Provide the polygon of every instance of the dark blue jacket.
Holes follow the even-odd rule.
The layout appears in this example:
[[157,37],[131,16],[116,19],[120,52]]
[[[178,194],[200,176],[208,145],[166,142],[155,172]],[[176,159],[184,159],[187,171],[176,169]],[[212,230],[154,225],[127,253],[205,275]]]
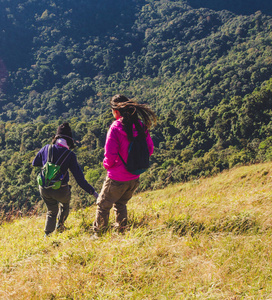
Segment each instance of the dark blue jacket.
[[[66,174],[62,181],[63,184],[67,184],[69,180],[69,174],[68,169],[69,169],[75,178],[80,187],[90,194],[93,194],[95,190],[94,189],[86,180],[82,171],[79,165],[78,164],[77,159],[75,153],[70,150],[69,151],[70,153],[64,161],[61,167],[61,173],[63,174],[67,173]],[[32,163],[32,165],[38,167],[42,167],[46,164],[48,155],[48,151],[49,145],[46,145],[39,151]],[[57,161],[63,153],[67,151],[67,148],[59,146],[54,144],[53,147],[53,159],[52,163],[56,163]],[[68,154],[64,154],[64,156],[62,157],[64,157]]]

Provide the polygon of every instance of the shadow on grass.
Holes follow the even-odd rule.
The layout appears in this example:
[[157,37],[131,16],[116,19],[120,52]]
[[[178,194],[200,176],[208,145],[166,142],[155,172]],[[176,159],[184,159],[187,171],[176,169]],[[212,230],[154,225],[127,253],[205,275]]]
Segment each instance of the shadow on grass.
[[220,233],[224,232],[231,233],[239,235],[240,234],[258,233],[261,227],[255,217],[245,213],[242,213],[237,215],[223,217],[219,219],[215,219],[204,221],[196,221],[188,216],[184,218],[175,218],[171,217],[168,221],[165,222],[167,228],[171,228],[176,235],[183,236],[188,234],[193,235],[203,233],[209,234],[210,233]]

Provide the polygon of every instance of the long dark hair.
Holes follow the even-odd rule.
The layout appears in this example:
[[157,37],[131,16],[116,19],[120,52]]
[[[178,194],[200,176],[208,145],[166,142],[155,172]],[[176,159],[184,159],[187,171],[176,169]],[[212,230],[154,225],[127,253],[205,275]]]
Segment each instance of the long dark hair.
[[[144,104],[140,104],[135,101],[129,99],[123,95],[119,94],[113,96],[110,102],[110,105],[113,110],[118,110],[122,118],[122,122],[129,141],[132,141],[133,137],[133,124],[134,124],[139,136],[145,136],[145,130],[147,129],[149,130],[153,124],[156,125],[156,116],[154,112],[150,108],[150,107]],[[142,121],[144,125],[144,128],[139,122],[139,116]]]

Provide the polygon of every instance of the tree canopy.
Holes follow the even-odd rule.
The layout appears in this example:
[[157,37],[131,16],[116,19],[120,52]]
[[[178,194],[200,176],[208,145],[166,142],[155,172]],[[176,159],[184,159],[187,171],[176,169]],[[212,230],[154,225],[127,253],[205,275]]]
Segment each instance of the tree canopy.
[[[81,1],[69,0],[0,0],[0,196],[0,205],[4,210],[19,209],[27,211],[36,206],[40,199],[37,188],[36,177],[37,170],[31,167],[31,162],[40,147],[50,142],[59,124],[64,121],[70,121],[75,137],[79,142],[75,151],[87,180],[99,190],[106,174],[102,164],[104,143],[107,130],[113,119],[108,105],[110,97],[117,93],[122,93],[143,103],[148,103],[158,115],[158,124],[151,132],[155,147],[150,169],[142,175],[140,190],[160,188],[171,183],[214,174],[240,164],[252,163],[272,159],[271,131],[272,83],[272,18],[267,10],[260,11],[257,2],[252,13],[245,9],[235,13],[233,0],[227,4],[216,1],[124,0]],[[73,193],[73,207],[86,205],[91,198],[76,187]]]

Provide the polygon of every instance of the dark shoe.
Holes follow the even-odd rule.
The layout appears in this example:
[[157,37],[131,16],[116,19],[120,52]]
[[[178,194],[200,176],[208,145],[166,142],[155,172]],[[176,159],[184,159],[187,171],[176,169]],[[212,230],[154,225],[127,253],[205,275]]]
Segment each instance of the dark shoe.
[[46,238],[52,233],[50,232],[45,232],[44,237],[45,238]]
[[66,230],[67,228],[63,225],[65,224],[60,223],[58,225],[57,223],[56,229],[58,232],[62,232]]
[[120,225],[119,223],[115,223],[113,226],[114,230],[115,230],[120,233],[124,233],[128,228],[128,225]]

